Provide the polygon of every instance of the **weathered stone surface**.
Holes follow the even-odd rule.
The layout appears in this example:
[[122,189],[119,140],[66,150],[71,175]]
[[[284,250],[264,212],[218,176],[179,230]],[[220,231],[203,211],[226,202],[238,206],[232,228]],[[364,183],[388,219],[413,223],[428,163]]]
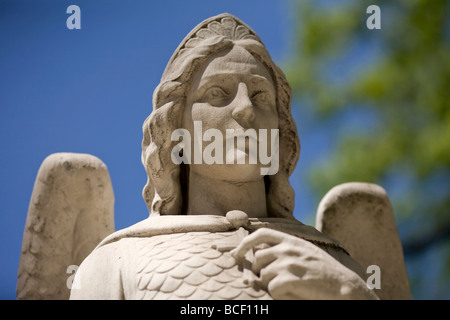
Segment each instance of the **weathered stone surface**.
[[114,196],[109,175],[107,168],[101,160],[88,154],[56,153],[47,157],[42,164],[37,175],[30,202],[22,244],[22,250],[18,273],[17,294],[18,299],[69,299],[70,291],[66,283],[71,274],[67,272],[67,268],[72,265],[78,266],[104,237],[114,231]]
[[326,194],[319,205],[316,217],[316,228],[326,234],[339,241],[362,266],[366,271],[369,266],[374,265],[380,268],[381,289],[373,289],[381,299],[412,299],[407,272],[403,257],[403,251],[390,201],[384,189],[377,185],[353,182],[336,186]]

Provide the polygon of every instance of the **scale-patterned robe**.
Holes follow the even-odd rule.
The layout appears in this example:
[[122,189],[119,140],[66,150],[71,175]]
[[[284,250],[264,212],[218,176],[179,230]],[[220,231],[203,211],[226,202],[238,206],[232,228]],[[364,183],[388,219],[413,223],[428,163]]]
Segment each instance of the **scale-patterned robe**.
[[364,276],[357,264],[336,241],[327,237],[316,230],[293,219],[268,218],[264,219],[249,219],[246,223],[230,221],[226,217],[212,216],[163,216],[149,218],[131,227],[114,233],[102,241],[96,249],[87,257],[78,270],[71,294],[71,299],[194,299],[198,300],[215,299],[272,299],[264,289],[258,287],[248,264],[239,264],[229,252],[250,232],[263,227],[271,228],[286,232],[312,242],[328,252],[339,261],[362,276]]

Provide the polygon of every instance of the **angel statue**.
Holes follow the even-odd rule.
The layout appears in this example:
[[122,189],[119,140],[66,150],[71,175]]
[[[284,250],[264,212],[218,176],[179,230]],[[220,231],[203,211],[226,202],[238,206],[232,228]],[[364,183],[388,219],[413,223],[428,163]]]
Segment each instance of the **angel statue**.
[[[100,160],[90,155],[54,154],[44,161],[34,187],[24,234],[17,289],[18,297],[22,299],[213,299],[407,299],[411,297],[401,244],[389,199],[380,186],[364,183],[348,183],[334,187],[319,204],[315,229],[294,219],[294,192],[288,180],[299,158],[300,144],[295,123],[291,114],[291,90],[282,71],[275,65],[261,40],[249,26],[230,14],[222,14],[203,21],[186,36],[172,56],[153,95],[153,111],[143,124],[142,162],[149,177],[142,193],[150,213],[148,218],[125,229],[114,231],[112,189],[106,167]],[[71,289],[67,285],[69,265],[78,266]],[[374,286],[372,275],[377,275],[379,282]]]

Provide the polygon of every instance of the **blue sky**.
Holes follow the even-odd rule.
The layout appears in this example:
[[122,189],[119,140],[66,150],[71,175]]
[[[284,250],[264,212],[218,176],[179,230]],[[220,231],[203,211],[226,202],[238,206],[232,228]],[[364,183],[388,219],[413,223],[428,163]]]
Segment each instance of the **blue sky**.
[[[15,290],[22,237],[29,203],[35,178],[42,162],[48,155],[58,152],[88,153],[99,157],[108,167],[115,194],[115,229],[124,228],[147,217],[148,212],[141,195],[142,189],[146,182],[146,175],[140,160],[143,122],[152,110],[152,94],[172,53],[187,33],[201,21],[211,16],[225,12],[233,13],[253,28],[265,43],[274,60],[282,66],[290,54],[293,21],[290,17],[292,6],[289,1],[131,1],[41,1],[3,0],[0,4],[0,140],[1,153],[0,179],[0,229],[0,299],[15,299]],[[316,207],[311,203],[299,177],[303,174],[298,168],[294,174],[293,184],[298,194],[296,215],[299,220]],[[70,30],[66,28],[67,6],[77,4],[81,10],[81,30]]]

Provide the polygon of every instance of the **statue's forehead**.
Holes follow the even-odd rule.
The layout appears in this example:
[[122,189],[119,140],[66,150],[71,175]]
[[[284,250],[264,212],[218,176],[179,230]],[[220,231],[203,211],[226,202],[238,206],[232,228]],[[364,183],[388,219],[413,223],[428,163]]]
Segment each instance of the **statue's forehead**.
[[225,53],[224,52],[220,52],[212,56],[201,73],[201,82],[207,81],[217,76],[227,75],[230,79],[232,75],[252,77],[260,79],[265,79],[273,84],[272,78],[267,68],[248,51],[238,46],[234,46],[233,48]]

